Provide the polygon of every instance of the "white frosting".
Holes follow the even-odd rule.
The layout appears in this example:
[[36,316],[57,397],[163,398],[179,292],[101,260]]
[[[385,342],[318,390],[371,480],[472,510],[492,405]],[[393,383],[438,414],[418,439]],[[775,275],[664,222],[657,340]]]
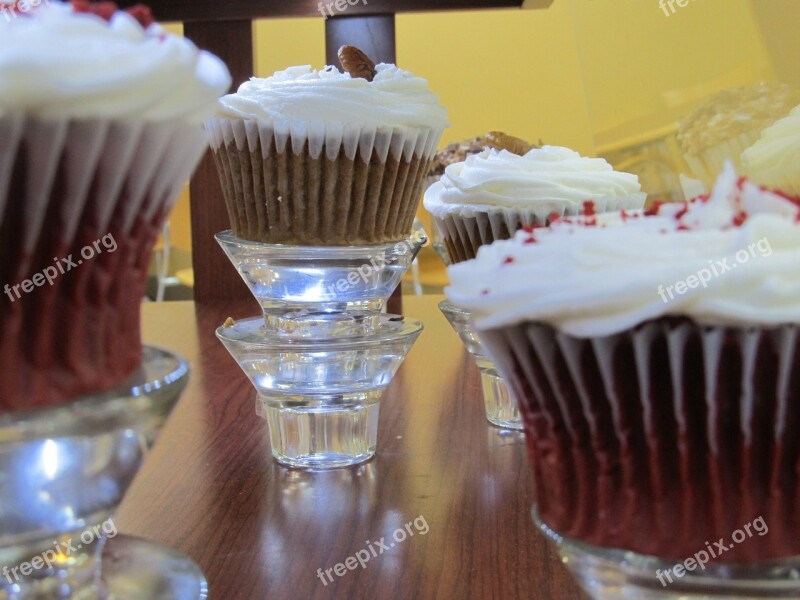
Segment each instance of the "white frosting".
[[309,66],[299,66],[280,71],[265,79],[253,78],[241,85],[236,93],[224,96],[219,102],[219,116],[267,121],[342,122],[354,127],[382,127],[386,128],[421,127],[440,130],[448,126],[446,109],[440,105],[437,96],[429,90],[426,80],[389,64],[378,64],[372,83],[362,78],[354,78],[331,66],[315,71]]
[[762,131],[760,139],[752,146],[746,149],[742,155],[742,165],[746,174],[760,183],[771,187],[784,188],[789,181],[792,187],[792,191],[796,193],[800,187],[800,106],[793,108],[790,114]]
[[587,218],[561,220],[547,228],[535,229],[532,234],[520,231],[514,239],[482,247],[475,259],[448,268],[451,284],[445,292],[453,302],[473,312],[478,329],[488,329],[530,321],[546,323],[563,332],[580,337],[611,335],[664,315],[687,316],[702,324],[743,326],[800,323],[800,207],[783,196],[768,192],[749,182],[739,183],[732,166],[727,165],[709,200],[662,205],[657,215],[609,213],[595,218],[596,227],[586,223]]
[[10,20],[0,18],[0,111],[19,111],[42,118],[111,119],[157,121],[182,118],[191,123],[200,123],[215,112],[216,99],[228,89],[231,80],[227,68],[218,58],[197,48],[188,40],[167,33],[156,24],[144,30],[135,19],[123,12],[117,12],[109,22],[93,15],[73,12],[70,6],[52,0],[31,11]]
[[543,213],[576,214],[586,200],[598,200],[606,198],[631,198],[630,207],[641,207],[645,199],[636,175],[615,171],[603,158],[586,158],[567,148],[552,146],[531,149],[526,155],[520,156],[504,150],[487,149],[480,153],[467,157],[465,161],[449,165],[440,180],[429,187],[424,196],[424,207],[438,218],[455,211],[463,213],[464,207],[481,212],[502,209],[535,208]]

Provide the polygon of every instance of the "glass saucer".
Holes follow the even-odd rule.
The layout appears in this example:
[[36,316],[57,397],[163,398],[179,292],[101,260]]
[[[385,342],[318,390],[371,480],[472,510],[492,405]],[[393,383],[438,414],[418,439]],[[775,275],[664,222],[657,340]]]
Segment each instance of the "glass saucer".
[[762,600],[776,598],[800,598],[800,556],[757,563],[711,563],[690,571],[685,569],[679,578],[674,569],[682,561],[662,559],[619,549],[598,547],[560,535],[541,521],[534,506],[531,516],[539,529],[556,547],[564,564],[592,600]]
[[143,461],[148,450],[188,381],[189,367],[185,359],[168,351],[144,346],[142,365],[129,379],[111,390],[76,399],[55,407],[8,413],[0,416],[0,565],[5,568],[0,579],[0,599],[29,600],[44,598],[93,598],[82,594],[96,575],[98,554],[112,532],[116,535],[113,515]]
[[[191,559],[168,547],[135,537],[119,535],[107,540],[103,552],[98,580],[94,586],[98,592],[98,598],[106,597],[128,600],[208,600],[208,584],[201,570]],[[81,595],[80,600],[90,597]]]
[[256,413],[268,421],[273,455],[281,464],[301,468],[333,468],[357,464],[371,458],[375,451],[380,398],[423,328],[419,321],[380,313],[373,331],[360,335],[321,339],[288,339],[270,332],[261,317],[245,319],[217,329],[217,336],[251,381],[257,392]]
[[[399,283],[420,249],[427,241],[424,229],[418,228],[404,241],[374,245],[317,247],[268,244],[242,240],[229,231],[219,233],[214,236],[261,306],[268,326],[273,331],[297,337],[316,337],[319,330],[318,315],[347,313],[354,317],[360,314],[364,317],[352,330],[353,334],[364,333],[363,325],[370,326],[369,315],[381,312],[388,298]],[[306,323],[310,323],[308,332],[304,328]]]
[[458,335],[464,345],[475,361],[480,371],[486,418],[491,424],[502,428],[522,430],[523,426],[521,417],[515,402],[497,370],[495,363],[487,356],[475,331],[472,327],[470,321],[470,313],[447,300],[439,302],[439,308]]

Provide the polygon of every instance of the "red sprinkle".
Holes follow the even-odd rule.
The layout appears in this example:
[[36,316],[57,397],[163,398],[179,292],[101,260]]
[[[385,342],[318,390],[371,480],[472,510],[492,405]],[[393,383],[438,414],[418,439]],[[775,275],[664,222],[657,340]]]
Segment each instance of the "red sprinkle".
[[623,222],[628,220],[629,216],[629,214],[623,209],[621,209],[620,212],[620,217]]
[[583,202],[583,212],[584,216],[588,217],[592,217],[596,215],[595,202],[591,200],[587,200]]
[[747,211],[741,211],[734,216],[732,222],[733,226],[737,227],[741,227],[746,221],[748,217]]
[[679,224],[677,228],[678,231],[689,231],[690,229],[691,228],[684,224]]
[[515,262],[515,258],[512,256],[507,256],[503,261],[502,265],[503,263],[504,265],[508,264],[511,264]]
[[554,211],[550,213],[548,217],[548,221],[550,224],[558,222],[563,217],[556,212]]
[[644,214],[646,216],[655,216],[659,214],[660,209],[662,205],[666,203],[665,201],[661,200],[655,200],[649,209],[645,209]]
[[682,208],[675,214],[675,218],[676,220],[680,220],[683,216],[687,214],[688,210],[688,203],[684,202],[684,204]]
[[537,241],[534,235],[531,235],[525,239],[523,243],[524,244],[533,244],[537,243]]

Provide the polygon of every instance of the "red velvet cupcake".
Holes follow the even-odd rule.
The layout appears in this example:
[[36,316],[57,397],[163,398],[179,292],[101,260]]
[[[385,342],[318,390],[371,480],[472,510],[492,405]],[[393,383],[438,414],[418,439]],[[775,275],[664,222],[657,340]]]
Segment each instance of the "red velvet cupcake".
[[[795,433],[800,427],[800,207],[796,201],[739,179],[731,168],[722,174],[712,195],[688,203],[659,205],[651,211],[567,218],[481,249],[476,260],[450,267],[449,299],[473,313],[480,337],[520,405],[535,477],[538,519],[555,538],[581,550],[570,557],[586,588],[604,598],[613,586],[628,585],[622,575],[611,585],[598,565],[613,555],[624,565],[612,568],[618,574],[641,560],[682,561],[678,573],[696,569],[687,579],[670,571],[670,583],[678,586],[708,574],[709,565],[796,563],[800,552],[800,523],[795,506],[800,496],[800,444]],[[666,573],[660,569],[651,581],[658,590]],[[764,571],[751,571],[750,581],[762,581]]]
[[130,14],[116,10],[112,3],[66,5],[55,1],[0,22],[0,253],[0,282],[4,292],[0,299],[0,412],[53,405],[81,395],[110,388],[130,375],[141,363],[139,313],[151,250],[174,201],[207,146],[202,124],[230,83],[229,74],[221,61],[151,23],[148,11],[140,6]]

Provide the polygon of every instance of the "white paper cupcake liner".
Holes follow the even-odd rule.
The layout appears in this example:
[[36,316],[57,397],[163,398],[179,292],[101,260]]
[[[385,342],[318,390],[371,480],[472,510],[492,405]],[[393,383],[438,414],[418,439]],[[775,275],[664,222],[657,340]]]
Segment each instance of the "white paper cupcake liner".
[[687,319],[670,318],[653,321],[617,335],[590,339],[573,338],[544,325],[531,323],[479,333],[482,341],[519,403],[535,474],[538,510],[543,521],[558,533],[596,545],[680,560],[706,548],[706,541],[730,540],[735,531],[761,517],[769,528],[768,534],[752,536],[716,557],[721,562],[750,561],[800,555],[800,519],[795,508],[800,497],[800,446],[796,433],[800,424],[800,360],[798,326],[744,329],[700,326]]
[[206,125],[222,185],[232,230],[240,238],[261,242],[306,245],[344,245],[402,240],[410,234],[423,183],[442,131],[420,128],[403,129],[350,127],[339,124],[274,122],[221,118],[208,121]]
[[[0,373],[0,411],[56,404],[75,396],[113,387],[141,363],[139,316],[150,253],[169,210],[207,146],[203,128],[178,121],[143,123],[108,121],[43,120],[12,112],[0,117],[0,244],[4,258],[0,267],[0,285],[9,285],[12,293],[3,295],[4,308],[0,316],[0,352],[4,367]],[[17,297],[12,287],[43,273],[48,268],[52,279]],[[63,261],[71,256],[74,267]]]
[[[582,204],[571,202],[560,202],[554,199],[544,204],[544,208],[537,206],[521,209],[486,206],[452,206],[433,215],[437,229],[447,249],[451,262],[455,263],[475,258],[479,248],[498,240],[509,239],[518,231],[526,227],[547,225],[553,212],[561,217],[578,215],[584,213]],[[646,199],[646,193],[637,193],[629,196],[615,197],[603,197],[592,199],[597,213],[642,208]]]
[[742,172],[741,156],[745,149],[754,144],[759,139],[761,132],[759,128],[728,139],[715,145],[693,153],[685,153],[684,157],[694,177],[702,181],[710,191],[714,183],[722,171],[726,162],[731,161],[738,172]]

